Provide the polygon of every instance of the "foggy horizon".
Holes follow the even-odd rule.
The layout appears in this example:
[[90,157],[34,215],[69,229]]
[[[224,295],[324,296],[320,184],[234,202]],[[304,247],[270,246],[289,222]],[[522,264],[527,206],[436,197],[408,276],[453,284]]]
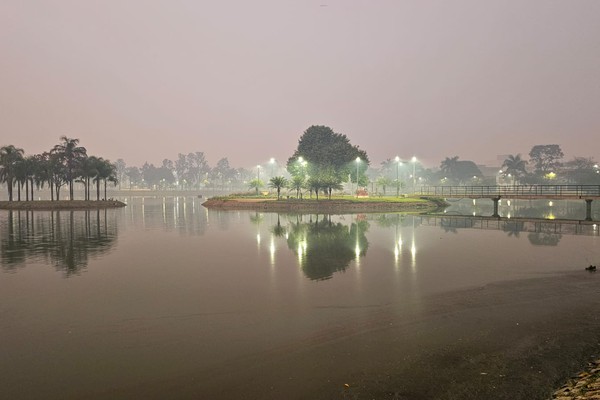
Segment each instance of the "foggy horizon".
[[178,153],[203,152],[211,166],[225,156],[233,167],[249,167],[275,158],[282,165],[293,153],[302,134],[310,125],[327,125],[368,153],[374,167],[387,158],[416,156],[427,167],[437,167],[445,157],[457,156],[484,165],[504,154],[527,154],[534,144],[560,144],[567,160],[575,156],[599,158],[593,144],[600,127],[600,94],[600,1],[511,1],[399,2],[327,1],[281,2],[273,0],[254,2],[88,2],[68,1],[27,3],[9,0],[0,4],[1,48],[0,145],[12,144],[32,154],[50,150],[62,135],[78,139],[88,152],[114,161],[122,157],[129,165],[160,164],[164,158],[175,160]]

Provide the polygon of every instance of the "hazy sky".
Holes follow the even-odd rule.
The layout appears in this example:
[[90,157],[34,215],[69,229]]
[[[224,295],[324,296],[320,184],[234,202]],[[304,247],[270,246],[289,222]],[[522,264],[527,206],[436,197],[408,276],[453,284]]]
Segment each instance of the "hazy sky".
[[283,162],[293,153],[299,137],[309,125],[328,125],[368,152],[375,166],[386,158],[416,156],[431,166],[437,166],[442,158],[455,155],[484,164],[499,154],[527,154],[534,144],[560,144],[567,156],[600,156],[600,1],[476,0],[393,0],[297,0],[163,1],[141,0],[0,0],[0,145],[13,144],[32,154],[51,149],[61,135],[78,138],[91,154],[140,166],[145,160],[159,165],[163,158],[175,159],[178,153],[203,151],[212,165],[226,155],[232,166],[251,166],[274,157]]

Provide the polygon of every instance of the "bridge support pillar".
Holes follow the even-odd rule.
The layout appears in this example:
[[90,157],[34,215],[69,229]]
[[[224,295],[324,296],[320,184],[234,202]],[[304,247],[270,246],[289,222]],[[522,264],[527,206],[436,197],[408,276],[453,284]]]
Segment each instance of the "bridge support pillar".
[[496,198],[492,198],[493,204],[494,209],[492,217],[499,217],[498,209],[498,205],[499,203],[500,197],[494,197]]
[[587,221],[591,221],[592,219],[592,199],[585,199],[586,205],[586,219]]

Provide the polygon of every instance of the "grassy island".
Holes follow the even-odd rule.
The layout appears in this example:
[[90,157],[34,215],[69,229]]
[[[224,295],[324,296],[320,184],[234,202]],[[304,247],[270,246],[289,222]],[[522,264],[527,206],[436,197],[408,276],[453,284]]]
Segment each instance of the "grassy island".
[[38,210],[42,211],[49,210],[89,210],[124,207],[126,204],[120,201],[114,200],[100,200],[96,201],[90,200],[63,200],[55,201],[39,200],[37,201],[0,201],[0,209],[13,210]]
[[214,209],[237,210],[287,211],[306,212],[359,213],[370,212],[430,212],[448,205],[443,199],[428,197],[408,197],[392,198],[388,197],[374,198],[356,198],[349,196],[338,196],[331,199],[279,199],[267,197],[234,196],[213,197],[204,202],[203,206]]

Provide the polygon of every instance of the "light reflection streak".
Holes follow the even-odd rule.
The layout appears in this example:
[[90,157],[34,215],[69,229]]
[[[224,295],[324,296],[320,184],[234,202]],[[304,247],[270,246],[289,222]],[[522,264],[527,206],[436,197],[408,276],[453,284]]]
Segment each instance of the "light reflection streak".
[[274,239],[273,235],[271,235],[270,246],[269,248],[270,252],[270,258],[271,266],[274,266],[275,264],[275,249],[276,251]]

